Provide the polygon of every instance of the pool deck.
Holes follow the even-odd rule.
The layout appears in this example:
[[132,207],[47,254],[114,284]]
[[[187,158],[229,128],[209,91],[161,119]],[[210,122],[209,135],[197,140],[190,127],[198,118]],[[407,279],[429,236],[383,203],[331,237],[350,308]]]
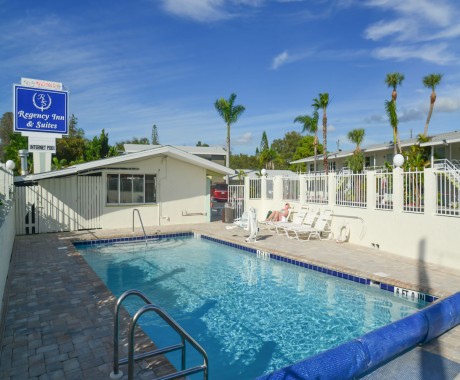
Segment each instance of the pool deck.
[[[16,237],[5,296],[5,305],[0,326],[0,380],[27,379],[108,379],[113,364],[113,314],[115,298],[76,251],[71,241],[133,236],[130,229],[97,230]],[[425,264],[388,253],[347,243],[338,244],[333,241],[299,241],[280,236],[270,231],[261,229],[257,243],[245,243],[246,231],[220,222],[206,224],[146,228],[147,235],[192,231],[246,246],[255,248],[346,273],[442,297],[452,294],[460,290],[460,271],[431,264]],[[460,325],[423,347],[423,349],[460,364]],[[136,365],[136,378],[153,378],[149,368],[156,368],[156,375],[171,373],[171,367],[162,357],[154,360],[146,360]],[[149,350],[150,340],[139,329],[136,340],[141,348]],[[120,357],[126,357],[126,338],[122,337],[120,346],[121,350]],[[123,366],[123,379],[127,379],[127,367]],[[122,314],[122,318],[125,323],[128,315]],[[141,235],[141,231],[137,230],[134,235]]]

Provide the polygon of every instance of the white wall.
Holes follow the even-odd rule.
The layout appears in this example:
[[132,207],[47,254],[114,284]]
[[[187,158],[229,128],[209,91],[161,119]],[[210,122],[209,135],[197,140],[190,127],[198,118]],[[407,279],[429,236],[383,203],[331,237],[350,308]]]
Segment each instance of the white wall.
[[5,219],[0,227],[0,295],[0,317],[2,314],[3,302],[2,302],[4,294],[5,288],[9,267],[15,236],[15,209],[14,204],[15,203],[11,202],[11,208],[5,218]]
[[[394,210],[381,210],[375,208],[375,188],[368,187],[366,208],[339,206],[335,205],[335,174],[329,174],[329,204],[325,205],[309,204],[304,201],[305,197],[301,195],[301,200],[296,202],[290,202],[296,211],[304,206],[333,209],[332,229],[336,238],[342,225],[350,225],[350,238],[348,242],[393,253],[409,258],[460,269],[460,251],[459,247],[460,217],[436,215],[436,179],[432,169],[425,169],[425,209],[423,214],[403,212],[402,197],[394,196]],[[258,200],[250,200],[246,190],[245,195],[245,208],[256,207],[258,214],[258,219],[263,220],[268,210],[279,210],[286,201],[282,199],[282,193],[281,178],[274,178],[274,196],[273,200],[262,199]],[[394,182],[395,190],[401,185],[402,178],[395,175]],[[369,178],[367,183],[371,184],[374,180]],[[400,169],[396,169],[394,173],[400,173]],[[372,174],[368,174],[372,179]]]
[[[103,214],[101,218],[101,228],[121,228],[132,227],[133,208],[139,209],[144,226],[153,226],[179,224],[188,224],[208,222],[210,218],[210,204],[205,169],[170,157],[157,157],[135,163],[117,164],[116,167],[139,168],[135,173],[144,174],[157,174],[157,204],[147,205],[115,206],[106,204],[106,177],[108,173],[121,173],[121,170],[113,171],[108,170],[103,173]],[[138,216],[135,215],[135,226],[140,227]]]

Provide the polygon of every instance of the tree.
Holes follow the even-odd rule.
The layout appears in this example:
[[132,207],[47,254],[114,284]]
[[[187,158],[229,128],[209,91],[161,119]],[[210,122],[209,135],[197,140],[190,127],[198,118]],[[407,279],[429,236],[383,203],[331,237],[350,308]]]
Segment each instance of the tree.
[[360,146],[364,138],[365,134],[365,129],[355,129],[348,132],[347,137],[351,142],[356,144],[356,147],[352,156],[347,159],[347,166],[354,172],[361,172],[364,167],[364,156],[360,148]]
[[443,74],[432,74],[425,76],[423,79],[423,85],[428,88],[432,90],[430,98],[430,106],[429,111],[425,125],[423,134],[426,138],[428,131],[428,126],[433,112],[434,106],[436,99],[436,94],[435,89],[439,83],[440,83],[443,76]]
[[0,120],[0,160],[4,162],[6,161],[5,159],[6,149],[9,145],[11,136],[13,133],[13,112],[5,112]]
[[154,145],[160,145],[158,133],[157,126],[154,124],[152,128],[152,133],[151,144]]
[[323,115],[322,121],[323,127],[323,164],[326,175],[328,173],[327,146],[327,115],[326,111],[329,104],[329,93],[320,93],[318,98],[314,98],[312,106],[317,110],[322,109]]
[[[315,145],[315,141],[314,136],[308,135],[303,137],[299,141],[296,149],[292,156],[291,162],[293,161],[304,158],[313,156]],[[300,164],[294,164],[289,166],[289,169],[293,171],[300,170],[301,172],[308,171],[305,163]]]
[[394,155],[398,154],[397,153],[398,137],[397,139],[398,133],[398,124],[399,122],[396,110],[396,106],[395,102],[391,100],[392,101],[385,101],[385,107],[386,113],[393,130]]
[[365,130],[363,129],[355,129],[348,132],[347,136],[350,142],[356,144],[355,152],[359,152],[361,151],[360,146],[362,144],[365,134]]
[[263,131],[263,132],[260,145],[260,152],[261,152],[265,150],[269,149],[269,145],[267,136],[266,131]]
[[196,146],[201,147],[209,147],[209,144],[203,143],[200,141],[198,141],[196,145]]
[[84,158],[86,141],[84,130],[78,127],[78,118],[72,113],[69,123],[69,134],[61,139],[57,139],[56,144],[56,154],[55,156],[60,165],[54,165],[55,168],[59,168],[81,162],[84,162]]
[[95,136],[92,141],[88,141],[86,145],[85,156],[86,161],[90,161],[97,160],[103,158],[109,157],[115,153],[108,143],[109,139],[107,132],[106,134],[104,129],[102,129],[101,133],[98,138]]
[[295,118],[294,121],[302,124],[303,126],[302,132],[308,132],[313,133],[315,137],[314,140],[314,172],[316,172],[317,168],[316,162],[317,152],[318,140],[317,136],[319,115],[318,111],[319,110],[315,108],[312,116],[304,115],[300,115]]
[[256,156],[252,156],[245,154],[241,154],[237,155],[232,155],[231,158],[231,167],[237,169],[244,169],[257,170],[259,167],[259,162]]
[[[397,98],[397,86],[401,85],[405,78],[403,74],[397,72],[393,72],[386,75],[385,82],[389,88],[393,88],[392,95],[392,101],[393,105],[389,106],[385,101],[385,108],[390,121],[390,123],[393,129],[394,141],[395,148],[394,149],[395,154],[397,153],[398,147],[401,154],[401,149],[399,135],[397,128],[398,121],[397,114],[396,100]],[[396,120],[396,124],[394,123]]]
[[147,137],[137,138],[139,137],[134,137],[128,140],[124,140],[116,143],[115,145],[115,149],[118,151],[124,151],[124,144],[132,144],[145,145],[149,145],[150,143],[149,139]]
[[238,119],[245,110],[245,107],[241,105],[233,105],[236,98],[236,94],[232,93],[228,100],[221,98],[215,101],[214,105],[218,113],[222,117],[226,124],[227,130],[227,141],[226,162],[226,166],[230,168],[230,128],[232,124],[236,123]]

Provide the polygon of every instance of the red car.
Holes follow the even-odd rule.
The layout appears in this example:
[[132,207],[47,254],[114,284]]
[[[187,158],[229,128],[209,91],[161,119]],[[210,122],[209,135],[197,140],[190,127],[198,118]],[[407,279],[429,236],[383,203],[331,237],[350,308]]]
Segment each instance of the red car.
[[213,200],[227,202],[228,200],[228,185],[225,183],[217,183],[211,186],[211,197]]

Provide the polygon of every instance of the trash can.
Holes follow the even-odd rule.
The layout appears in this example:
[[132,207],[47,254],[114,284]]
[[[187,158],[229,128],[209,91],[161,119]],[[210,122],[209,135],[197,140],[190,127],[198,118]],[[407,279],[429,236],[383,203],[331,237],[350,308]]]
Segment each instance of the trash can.
[[222,222],[227,223],[233,223],[234,219],[234,209],[231,203],[227,202],[224,207],[222,211]]

